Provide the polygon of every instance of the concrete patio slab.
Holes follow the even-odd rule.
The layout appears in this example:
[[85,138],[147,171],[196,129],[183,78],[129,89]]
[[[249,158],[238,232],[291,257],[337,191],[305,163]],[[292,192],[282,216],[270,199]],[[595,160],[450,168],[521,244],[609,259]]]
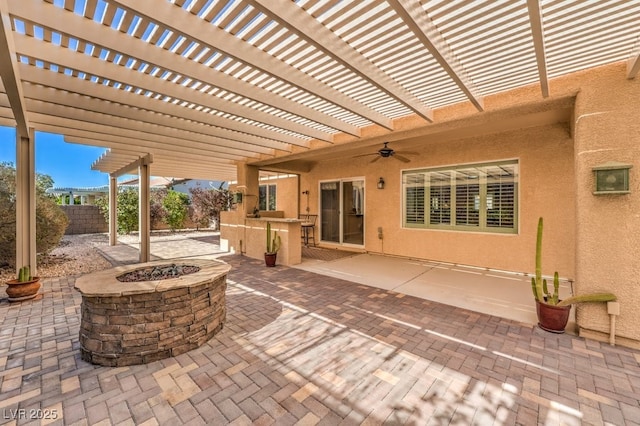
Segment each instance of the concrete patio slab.
[[[488,270],[480,268],[423,260],[394,257],[372,254],[356,254],[350,257],[331,261],[306,261],[295,267],[300,269],[417,297],[530,324],[537,324],[537,317],[531,293],[530,277],[521,274]],[[565,297],[571,294],[570,283],[562,282],[559,296]],[[575,316],[573,310],[567,330],[573,330],[575,323]]]

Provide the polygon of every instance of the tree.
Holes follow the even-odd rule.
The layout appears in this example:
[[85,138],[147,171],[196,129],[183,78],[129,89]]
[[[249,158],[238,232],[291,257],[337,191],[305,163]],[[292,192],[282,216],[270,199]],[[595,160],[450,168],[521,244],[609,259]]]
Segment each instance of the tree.
[[206,227],[213,225],[214,230],[218,230],[220,221],[220,212],[229,209],[231,198],[231,194],[228,190],[223,188],[224,182],[217,188],[204,189],[199,186],[190,189],[192,210],[191,211],[191,219],[196,225]]
[[[36,249],[38,253],[45,253],[56,247],[62,238],[68,224],[68,218],[56,202],[54,197],[49,195],[44,191],[53,186],[53,180],[49,175],[36,174]],[[0,166],[0,265],[6,265],[15,266],[16,242],[16,170],[12,163],[2,162]]]
[[163,205],[165,209],[166,213],[165,219],[171,230],[174,231],[183,227],[186,219],[188,211],[189,199],[187,195],[173,190],[169,190],[163,201]]

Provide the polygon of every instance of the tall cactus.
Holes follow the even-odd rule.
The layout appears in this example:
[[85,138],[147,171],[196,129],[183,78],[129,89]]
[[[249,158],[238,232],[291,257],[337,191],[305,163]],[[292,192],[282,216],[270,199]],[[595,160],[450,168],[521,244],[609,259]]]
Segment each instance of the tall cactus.
[[271,226],[270,222],[267,222],[266,229],[266,252],[268,253],[272,253],[271,248],[272,248],[271,231]]
[[537,233],[536,247],[535,266],[535,277],[532,277],[531,281],[532,285],[532,289],[535,299],[539,301],[544,301],[544,295],[546,291],[547,286],[546,279],[542,279],[541,265],[542,247],[543,217],[540,217],[538,222]]
[[550,305],[565,306],[579,303],[600,302],[606,302],[618,300],[613,293],[601,293],[585,294],[569,297],[563,300],[559,300],[559,277],[558,272],[554,272],[553,289],[553,293],[549,293],[546,279],[542,279],[541,261],[542,251],[542,242],[543,218],[540,217],[538,223],[536,249],[536,259],[535,276],[531,280],[532,289],[535,299],[541,302],[545,302]]
[[266,253],[277,253],[280,248],[281,244],[281,237],[277,233],[277,231],[274,231],[273,238],[271,232],[271,223],[267,221],[266,232],[266,239],[267,237],[266,246]]
[[548,289],[547,280],[542,278],[541,260],[542,256],[542,243],[543,223],[543,219],[541,216],[538,222],[536,246],[536,256],[535,277],[532,277],[532,289],[535,299],[541,302],[545,302],[552,305],[558,304],[559,298],[559,279],[558,272],[554,272],[553,293],[550,293]]

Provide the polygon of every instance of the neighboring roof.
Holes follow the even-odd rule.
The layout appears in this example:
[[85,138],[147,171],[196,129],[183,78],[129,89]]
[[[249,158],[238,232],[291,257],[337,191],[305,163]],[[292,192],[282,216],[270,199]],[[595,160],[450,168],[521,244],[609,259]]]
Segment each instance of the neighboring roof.
[[[177,184],[184,183],[186,179],[179,179],[163,177],[158,177],[152,176],[150,179],[150,187],[168,187]],[[138,185],[139,179],[136,177],[132,177],[132,178],[124,180],[118,182],[118,185]]]
[[[93,195],[104,194],[109,192],[109,188],[106,184],[105,186],[95,187],[58,187],[48,188],[45,193],[56,195],[67,195],[71,193],[74,195]],[[118,183],[118,188],[137,188],[137,181],[135,184],[123,183]]]
[[75,195],[92,195],[108,193],[109,191],[108,186],[102,186],[98,187],[58,187],[48,188],[45,193],[56,195],[67,195],[71,193]]
[[16,126],[22,134],[30,126],[38,130],[63,134],[68,142],[110,147],[92,168],[109,173],[125,173],[139,159],[151,153],[153,175],[226,180],[234,180],[236,162],[262,160],[310,150],[332,145],[336,135],[342,133],[358,138],[366,126],[379,126],[394,131],[394,119],[415,114],[430,122],[434,109],[461,102],[470,102],[481,112],[485,96],[527,85],[540,84],[540,99],[549,95],[548,79],[617,61],[628,61],[628,78],[634,78],[640,68],[639,50],[640,2],[623,0],[504,0],[312,0],[286,1],[260,0],[8,0],[0,2],[1,22],[11,22],[12,28],[0,28],[0,71],[4,84],[0,88],[0,124]]

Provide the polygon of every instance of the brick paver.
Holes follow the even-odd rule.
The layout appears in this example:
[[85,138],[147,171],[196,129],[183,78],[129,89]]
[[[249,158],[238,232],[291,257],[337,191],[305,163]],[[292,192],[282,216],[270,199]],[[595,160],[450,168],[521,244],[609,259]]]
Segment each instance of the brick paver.
[[74,277],[45,280],[42,295],[36,300],[11,305],[0,297],[0,424],[29,424],[39,417],[47,417],[41,424],[236,424],[240,425],[439,424],[640,424],[640,357],[637,351],[582,339],[574,336],[550,334],[528,325],[286,267],[265,268],[262,262],[238,256],[223,258],[234,267],[228,277],[227,321],[221,333],[195,351],[146,365],[112,368],[93,366],[80,359],[78,335],[81,296],[73,289]]

